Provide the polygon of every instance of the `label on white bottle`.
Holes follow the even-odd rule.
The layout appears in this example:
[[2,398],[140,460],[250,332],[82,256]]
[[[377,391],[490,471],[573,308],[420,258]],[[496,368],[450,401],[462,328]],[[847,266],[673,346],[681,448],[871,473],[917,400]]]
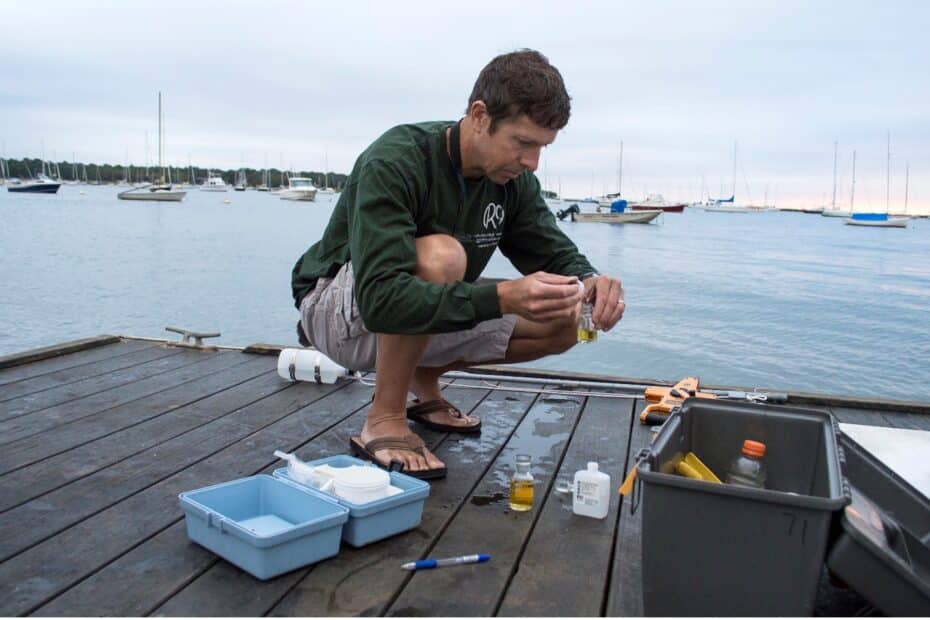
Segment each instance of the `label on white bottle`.
[[576,501],[592,507],[600,502],[598,496],[599,486],[597,483],[578,480],[575,492]]

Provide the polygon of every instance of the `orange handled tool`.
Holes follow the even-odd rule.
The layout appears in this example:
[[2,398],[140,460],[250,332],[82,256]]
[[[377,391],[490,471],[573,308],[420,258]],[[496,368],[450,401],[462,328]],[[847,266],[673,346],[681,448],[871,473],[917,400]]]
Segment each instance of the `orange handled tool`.
[[695,377],[686,377],[670,388],[664,387],[650,387],[645,389],[645,399],[652,404],[644,408],[640,415],[640,422],[645,425],[655,425],[662,424],[674,408],[679,407],[687,398],[692,397],[713,399],[718,397],[712,393],[699,391],[699,379]]

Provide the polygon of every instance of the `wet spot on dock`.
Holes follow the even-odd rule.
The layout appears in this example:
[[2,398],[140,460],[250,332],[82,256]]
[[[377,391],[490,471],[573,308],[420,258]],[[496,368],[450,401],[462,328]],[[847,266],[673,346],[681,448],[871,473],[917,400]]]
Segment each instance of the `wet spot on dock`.
[[471,503],[478,506],[483,506],[500,503],[506,497],[504,493],[499,492],[489,495],[476,495],[471,498]]

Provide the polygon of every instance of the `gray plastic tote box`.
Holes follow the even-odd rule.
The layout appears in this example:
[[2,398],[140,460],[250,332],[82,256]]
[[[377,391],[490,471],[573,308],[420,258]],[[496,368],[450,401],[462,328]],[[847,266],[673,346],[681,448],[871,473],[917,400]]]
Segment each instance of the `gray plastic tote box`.
[[[813,410],[691,398],[664,423],[652,445],[640,454],[637,472],[642,508],[642,559],[644,612],[651,616],[796,616],[812,614],[834,513],[850,500],[841,473],[834,422],[828,414]],[[693,452],[722,480],[746,438],[767,444],[765,459],[768,477],[765,490],[691,479],[674,474],[675,465],[689,452]]]
[[847,435],[840,434],[840,445],[845,455],[845,472],[852,489],[852,501],[842,512],[840,535],[829,551],[827,565],[833,573],[886,614],[893,616],[930,616],[930,501]]

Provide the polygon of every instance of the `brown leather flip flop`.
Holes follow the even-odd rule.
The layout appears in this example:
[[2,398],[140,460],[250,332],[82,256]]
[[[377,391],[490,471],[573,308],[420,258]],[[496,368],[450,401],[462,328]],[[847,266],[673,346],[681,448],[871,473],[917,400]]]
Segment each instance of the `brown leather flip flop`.
[[413,434],[402,436],[387,436],[374,439],[364,444],[359,437],[350,437],[350,448],[353,454],[359,457],[364,458],[389,471],[398,471],[412,477],[420,479],[433,479],[445,477],[447,472],[445,467],[423,470],[405,471],[401,462],[394,460],[386,464],[374,457],[377,451],[387,449],[413,452],[424,457],[425,445],[421,438]]
[[443,432],[454,432],[466,434],[479,433],[481,429],[481,419],[476,423],[463,426],[439,423],[428,419],[427,414],[443,411],[449,411],[453,417],[460,418],[465,417],[463,413],[451,403],[443,398],[424,402],[414,400],[412,405],[406,408],[407,418],[421,424],[431,430]]

